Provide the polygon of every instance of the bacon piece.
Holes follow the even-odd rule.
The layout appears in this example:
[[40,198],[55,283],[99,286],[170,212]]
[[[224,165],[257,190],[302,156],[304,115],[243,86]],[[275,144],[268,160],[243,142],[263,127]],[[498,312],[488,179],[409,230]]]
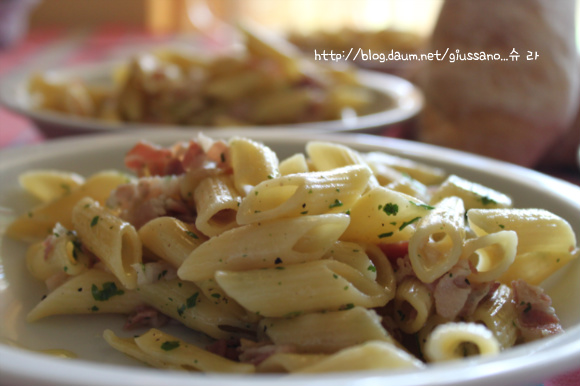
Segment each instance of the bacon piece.
[[296,347],[289,345],[275,345],[270,342],[255,342],[245,339],[240,339],[241,344],[239,348],[240,353],[239,358],[240,362],[257,365],[276,353],[293,353],[297,352]]
[[451,270],[440,278],[435,285],[434,294],[436,313],[445,318],[452,320],[456,318],[464,307],[472,290],[471,285],[467,278],[471,271],[468,260],[460,260]]
[[563,329],[553,307],[551,307],[552,301],[550,297],[540,287],[531,285],[521,279],[511,282],[514,293],[514,299],[518,316],[516,323],[521,332],[523,341],[527,342],[551,335],[563,332]]
[[481,301],[489,295],[493,294],[496,291],[500,284],[499,282],[488,282],[484,283],[471,283],[471,290],[462,309],[459,314],[459,316],[464,317],[471,315],[475,310]]
[[120,209],[120,217],[133,225],[138,229],[147,222],[158,217],[169,215],[182,219],[189,222],[193,217],[191,210],[186,204],[181,197],[180,184],[182,176],[162,177],[143,177],[139,179],[137,183],[133,183],[121,185],[114,190],[107,202],[108,206]]
[[398,259],[403,258],[408,254],[408,240],[403,242],[395,243],[386,243],[378,244],[379,248],[383,251],[392,264],[394,265]]
[[[166,175],[166,172],[173,160],[173,154],[171,150],[150,143],[145,141],[140,141],[125,155],[125,166],[135,172],[139,177],[147,175],[157,175],[162,176]],[[170,167],[175,169],[175,164]]]
[[240,339],[220,339],[206,346],[206,350],[215,354],[234,361],[239,361],[239,355]]
[[168,321],[171,319],[154,308],[146,305],[139,306],[129,315],[123,328],[126,330],[130,330],[142,327],[151,327],[158,328],[168,323]]

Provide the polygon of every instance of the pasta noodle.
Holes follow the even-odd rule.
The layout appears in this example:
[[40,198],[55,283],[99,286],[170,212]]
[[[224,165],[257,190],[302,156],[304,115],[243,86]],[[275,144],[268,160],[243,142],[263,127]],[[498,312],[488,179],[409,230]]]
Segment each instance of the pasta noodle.
[[[29,171],[20,178],[23,188],[43,203],[15,219],[6,232],[13,238],[30,242],[25,261],[30,275],[46,284],[47,294],[26,316],[29,323],[64,314],[121,314],[127,317],[124,328],[137,330],[129,336],[104,326],[103,338],[112,348],[152,367],[176,371],[303,374],[371,370],[422,369],[430,363],[496,353],[563,330],[550,299],[538,285],[580,254],[576,237],[568,221],[543,209],[511,209],[511,199],[502,193],[453,175],[446,177],[441,169],[382,153],[363,154],[346,146],[318,141],[307,143],[305,152],[282,159],[264,144],[240,136],[220,142],[202,136],[164,148],[141,141],[127,153],[126,166],[137,174],[137,179],[109,170],[84,179],[74,173],[49,170]],[[211,96],[227,102],[264,82],[259,72],[233,72],[226,82],[216,78],[208,85]],[[301,77],[290,50],[274,50],[262,41],[250,39],[248,47],[254,55],[276,61],[289,77]],[[164,331],[168,320],[201,334],[208,343],[204,348]],[[288,94],[264,103],[251,113],[268,120],[267,106],[285,102],[290,112],[301,107],[302,95]],[[79,111],[91,110],[81,89],[61,91]],[[178,68],[188,68],[190,61],[166,52],[164,58]],[[136,116],[143,114],[142,106],[129,98],[123,107]],[[211,71],[239,70],[240,63],[233,61]]]

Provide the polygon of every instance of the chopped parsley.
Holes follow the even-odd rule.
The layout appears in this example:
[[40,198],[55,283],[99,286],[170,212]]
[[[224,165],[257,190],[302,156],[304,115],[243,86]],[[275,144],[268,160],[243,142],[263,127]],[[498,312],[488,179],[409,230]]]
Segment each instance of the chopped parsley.
[[343,204],[340,200],[336,199],[335,200],[332,204],[329,205],[330,210],[331,209],[337,207],[339,207],[343,205]]
[[65,194],[69,194],[71,190],[71,187],[69,185],[62,183],[61,185],[60,183],[60,187],[65,191]]
[[497,204],[497,202],[491,198],[487,196],[481,196],[479,199],[483,205],[496,204]]
[[376,272],[377,271],[375,266],[373,265],[369,265],[367,269],[368,270],[372,272]]
[[93,284],[91,288],[91,292],[94,300],[99,301],[107,301],[112,297],[118,295],[123,295],[124,291],[117,288],[116,283],[112,282],[104,282],[103,285],[103,289],[101,290],[98,289],[97,285]]
[[217,293],[213,293],[212,295],[211,293],[211,297],[218,299],[221,298],[221,294]]
[[93,227],[97,225],[99,220],[99,216],[98,215],[94,217],[93,218],[91,221],[90,226]]
[[428,205],[424,204],[418,204],[412,201],[409,201],[412,205],[423,208],[428,210],[432,210],[436,208],[433,206]]
[[197,301],[198,295],[199,297],[199,292],[196,292],[186,300],[186,306],[187,308],[191,308],[195,307]]
[[389,237],[393,235],[393,232],[386,232],[388,233],[383,233],[378,235],[378,238],[384,238]]
[[191,237],[195,239],[199,239],[198,235],[193,232],[189,231],[185,231],[186,234]]
[[399,231],[401,231],[406,227],[411,224],[417,221],[422,217],[418,216],[408,221],[403,223],[399,228]]
[[179,341],[166,341],[161,345],[161,349],[165,350],[163,351],[169,351],[178,348],[180,345]]
[[382,210],[389,216],[393,215],[394,216],[398,214],[399,209],[398,204],[391,203],[387,203],[383,206]]

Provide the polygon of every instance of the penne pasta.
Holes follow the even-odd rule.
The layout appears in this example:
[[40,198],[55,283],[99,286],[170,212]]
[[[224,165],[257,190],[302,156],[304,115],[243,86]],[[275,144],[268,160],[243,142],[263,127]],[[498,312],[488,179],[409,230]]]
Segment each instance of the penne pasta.
[[377,187],[364,194],[354,204],[350,210],[350,223],[342,238],[343,240],[374,244],[385,242],[390,243],[409,240],[413,233],[417,222],[430,211],[431,207],[410,196],[382,187]]
[[502,193],[482,185],[466,180],[455,175],[451,175],[434,191],[430,203],[435,204],[447,197],[455,196],[462,199],[466,210],[474,208],[486,209],[503,208],[512,208],[512,202],[511,198]]
[[234,304],[230,304],[226,298],[206,297],[200,288],[193,283],[175,279],[170,280],[160,280],[150,283],[139,285],[138,290],[141,301],[151,306],[166,315],[197,331],[203,332],[209,336],[218,339],[227,339],[237,335],[234,330],[243,335],[251,330],[251,326],[245,319],[245,312]]
[[73,190],[84,184],[85,180],[82,176],[76,173],[56,170],[32,170],[19,175],[19,184],[28,192],[37,198],[42,202],[48,202],[56,199],[68,194]]
[[422,369],[425,365],[419,360],[412,355],[390,343],[382,341],[370,341],[352,347],[346,348],[317,362],[306,367],[301,368],[296,372],[303,373],[317,373],[340,372],[372,370],[403,369]]
[[68,314],[88,314],[111,313],[129,314],[142,302],[139,296],[133,291],[127,290],[117,278],[110,273],[96,269],[91,269],[71,278],[50,293],[27,314],[27,321],[32,322],[50,316]]
[[491,331],[479,324],[462,322],[458,323],[450,323],[452,322],[437,326],[429,336],[425,345],[425,355],[430,362],[437,362],[463,358],[475,355],[490,355],[497,354],[501,348]]
[[197,213],[195,224],[197,228],[205,235],[211,237],[222,233],[227,230],[238,226],[236,219],[237,212],[242,198],[236,190],[230,177],[231,176],[221,175],[214,177],[208,177],[201,181],[194,192],[194,200]]
[[462,254],[462,258],[466,258],[470,260],[475,270],[468,278],[472,282],[480,283],[498,280],[510,267],[513,264],[516,254],[518,240],[517,235],[514,231],[502,231],[469,240],[465,242]]
[[134,226],[122,220],[106,210],[96,201],[88,197],[79,201],[72,211],[72,222],[84,246],[98,257],[126,288],[135,290],[137,282],[137,274],[132,267],[133,264],[141,263],[142,257],[142,246],[141,241]]
[[491,331],[499,343],[502,350],[512,347],[515,344],[519,334],[515,322],[518,317],[514,300],[513,292],[509,286],[501,284],[488,300],[486,299],[480,303],[472,315],[468,316],[468,321],[483,324]]
[[395,321],[401,330],[410,334],[418,332],[426,323],[432,312],[433,304],[432,293],[425,285],[415,278],[407,278],[398,285],[394,299],[395,317]]
[[242,138],[233,138],[229,141],[231,162],[234,173],[234,185],[238,192],[244,196],[248,194],[250,190],[261,182],[271,178],[277,177],[279,173],[278,168],[279,161],[275,153],[270,149],[265,146],[254,141]]
[[[259,315],[271,317],[280,317],[317,311],[334,310],[356,306],[371,308],[385,305],[388,299],[385,289],[375,282],[367,278],[359,271],[343,263],[332,260],[321,260],[300,264],[283,265],[273,268],[261,269],[241,272],[221,271],[216,272],[215,277],[216,281],[225,292],[245,308]],[[283,302],[279,301],[283,297]]]
[[166,261],[178,269],[189,254],[207,240],[205,236],[195,228],[194,224],[187,224],[172,217],[164,216],[149,221],[138,230],[138,234],[142,244],[156,256]]
[[343,213],[348,211],[366,188],[371,174],[367,167],[354,165],[336,169],[326,172],[312,172],[289,175],[265,181],[254,187],[250,193],[242,201],[237,214],[237,223],[246,224],[273,219],[330,213]]
[[415,232],[409,240],[409,258],[415,273],[420,280],[426,283],[431,283],[454,266],[460,258],[465,237],[464,222],[464,209],[462,201],[454,196],[443,200],[435,207],[430,207],[429,212],[418,221]]
[[31,242],[38,241],[43,239],[50,234],[56,223],[59,223],[67,229],[72,229],[73,225],[71,219],[72,210],[79,200],[85,197],[90,197],[99,203],[103,204],[111,191],[119,185],[128,181],[130,177],[115,171],[103,171],[92,176],[86,180],[84,184],[75,189],[71,189],[69,193],[34,208],[19,217],[10,224],[6,230],[6,234],[11,237],[20,240]]
[[178,270],[178,275],[185,280],[197,281],[212,278],[216,270],[227,270],[234,271],[273,267],[279,264],[293,264],[320,259],[334,244],[347,227],[348,223],[348,216],[340,214],[329,214],[317,216],[307,216],[286,220],[278,220],[247,225],[227,231],[216,237],[212,238],[193,251]]
[[288,345],[293,346],[302,353],[324,353],[328,354],[336,352],[344,348],[370,341],[382,341],[393,343],[393,339],[383,327],[379,316],[373,311],[359,307],[355,307],[349,310],[332,312],[306,314],[291,318],[266,318],[261,321],[258,330],[264,331],[268,338],[277,345],[283,346]]

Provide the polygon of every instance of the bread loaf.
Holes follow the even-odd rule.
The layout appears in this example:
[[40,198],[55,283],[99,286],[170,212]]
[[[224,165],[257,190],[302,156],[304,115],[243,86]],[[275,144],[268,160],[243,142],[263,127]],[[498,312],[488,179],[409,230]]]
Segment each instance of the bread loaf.
[[[420,116],[417,139],[430,143],[477,153],[527,166],[535,166],[558,140],[572,130],[572,122],[577,111],[580,82],[574,23],[575,0],[518,0],[512,1],[446,0],[431,38],[430,51],[449,52],[445,60],[425,62],[418,81],[425,91],[426,105]],[[460,60],[468,57],[468,53],[500,54],[503,60]],[[450,62],[450,54],[456,55],[456,61]],[[511,57],[516,51],[520,57]]]

